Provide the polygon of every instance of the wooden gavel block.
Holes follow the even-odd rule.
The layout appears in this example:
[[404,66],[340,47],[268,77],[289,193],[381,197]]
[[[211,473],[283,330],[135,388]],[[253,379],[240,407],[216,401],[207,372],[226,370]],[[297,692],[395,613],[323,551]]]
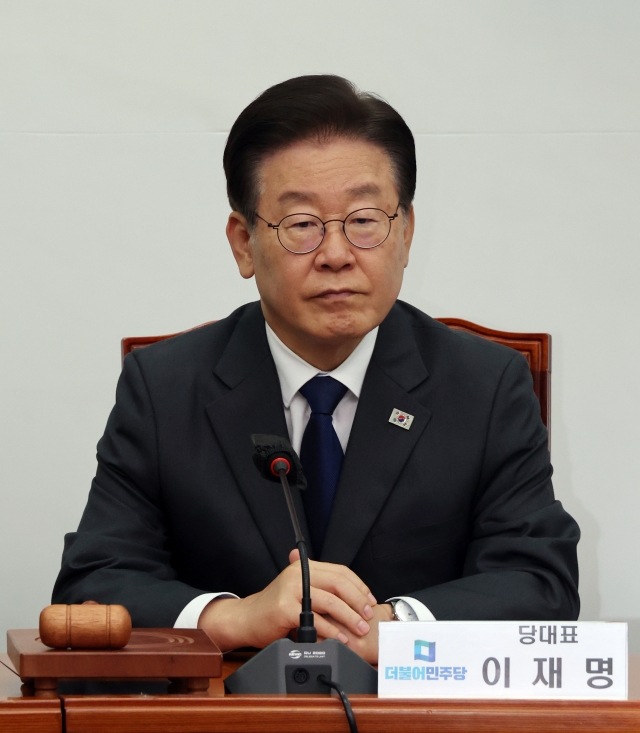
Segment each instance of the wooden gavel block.
[[46,607],[40,614],[39,625],[40,640],[47,646],[56,649],[120,649],[126,646],[130,639],[132,630],[132,623],[130,615],[126,608],[120,605],[102,605],[95,603],[86,603],[81,605],[67,605],[57,604]]
[[169,691],[180,694],[206,695],[210,679],[222,675],[222,653],[201,629],[132,629],[132,621],[127,609],[118,605],[99,605],[93,601],[80,605],[51,605],[40,613],[39,630],[31,629],[11,630],[7,631],[7,652],[23,683],[23,695],[34,694],[38,697],[57,697],[58,680],[172,680]]

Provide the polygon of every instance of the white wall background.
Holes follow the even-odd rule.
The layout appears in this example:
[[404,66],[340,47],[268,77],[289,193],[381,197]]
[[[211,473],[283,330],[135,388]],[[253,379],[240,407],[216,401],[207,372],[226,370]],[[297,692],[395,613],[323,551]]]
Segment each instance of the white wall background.
[[434,316],[459,316],[499,329],[549,331],[553,336],[553,451],[556,493],[581,524],[582,619],[619,619],[631,623],[632,650],[640,653],[640,427],[639,249],[640,221],[640,2],[631,0],[73,0],[0,0],[0,629],[36,625],[40,609],[48,604],[59,564],[63,534],[77,526],[95,466],[95,448],[112,405],[122,336],[172,332],[224,315],[256,295],[253,285],[239,279],[223,233],[227,214],[221,159],[226,133],[240,110],[266,86],[303,73],[338,73],[387,98],[404,115],[416,135],[419,159],[416,239],[402,297]]

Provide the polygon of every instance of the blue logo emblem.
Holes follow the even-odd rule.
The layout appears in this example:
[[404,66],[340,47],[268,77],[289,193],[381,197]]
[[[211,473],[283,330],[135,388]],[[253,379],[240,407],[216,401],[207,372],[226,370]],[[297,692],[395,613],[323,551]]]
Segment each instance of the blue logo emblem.
[[421,640],[414,640],[414,659],[429,662],[434,662],[436,658],[436,646],[435,642],[429,642]]

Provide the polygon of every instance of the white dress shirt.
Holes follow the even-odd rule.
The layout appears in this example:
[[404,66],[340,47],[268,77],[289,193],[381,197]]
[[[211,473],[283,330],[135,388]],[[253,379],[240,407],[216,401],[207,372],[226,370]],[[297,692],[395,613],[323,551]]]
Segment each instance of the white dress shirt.
[[[279,378],[289,439],[294,450],[299,454],[303,435],[311,413],[310,406],[299,390],[311,379],[317,376],[330,376],[348,388],[333,414],[333,424],[342,448],[346,452],[348,442],[364,378],[373,352],[378,331],[377,327],[368,333],[344,362],[331,372],[324,372],[307,363],[284,344],[269,326],[265,323],[267,339]],[[202,594],[191,601],[182,611],[174,624],[174,628],[197,628],[199,617],[207,604],[216,598],[230,597],[237,598],[234,594],[226,592]],[[426,606],[416,599],[408,597],[395,597],[387,600],[401,600],[408,604],[418,620],[436,620]]]

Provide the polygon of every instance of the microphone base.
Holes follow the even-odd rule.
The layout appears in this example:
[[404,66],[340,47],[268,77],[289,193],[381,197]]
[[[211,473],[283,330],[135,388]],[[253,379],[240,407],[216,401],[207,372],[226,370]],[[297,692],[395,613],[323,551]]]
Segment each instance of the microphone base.
[[377,694],[377,671],[353,651],[337,640],[329,639],[319,643],[297,643],[287,639],[280,639],[267,646],[225,680],[225,692],[232,694],[330,694],[331,689],[318,681],[317,677],[321,675],[340,684],[347,694]]

